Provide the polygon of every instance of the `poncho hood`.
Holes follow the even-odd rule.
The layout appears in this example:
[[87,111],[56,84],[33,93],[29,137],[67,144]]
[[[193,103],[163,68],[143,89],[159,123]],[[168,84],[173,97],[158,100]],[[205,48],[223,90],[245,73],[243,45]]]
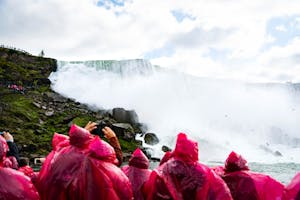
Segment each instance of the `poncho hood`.
[[87,145],[92,139],[93,138],[89,131],[81,127],[76,125],[77,124],[73,124],[70,129],[69,131],[70,143],[73,147],[74,146],[81,148]]
[[4,138],[2,137],[0,137],[0,165],[2,165],[4,160],[5,160],[6,154],[8,150],[8,146]]
[[197,162],[198,160],[198,143],[195,141],[187,138],[187,135],[184,133],[179,133],[177,137],[177,140],[175,149],[173,153],[174,157],[178,159],[182,160],[185,162],[191,163],[192,162]]
[[52,140],[52,144],[53,150],[57,150],[61,148],[61,147],[68,146],[70,144],[69,137],[69,136],[57,133],[56,134],[55,132]]
[[102,140],[101,140],[99,136],[96,136],[91,142],[88,148],[89,148],[90,152],[92,157],[105,161],[113,163],[118,163],[115,152],[112,146],[110,145],[106,142]]
[[231,172],[243,170],[249,170],[247,163],[247,162],[242,156],[238,154],[233,151],[229,154],[229,155],[225,162],[225,171],[226,173]]
[[132,166],[143,169],[148,169],[149,167],[149,161],[145,154],[140,150],[142,149],[137,148],[132,155],[132,156],[129,161],[129,166]]

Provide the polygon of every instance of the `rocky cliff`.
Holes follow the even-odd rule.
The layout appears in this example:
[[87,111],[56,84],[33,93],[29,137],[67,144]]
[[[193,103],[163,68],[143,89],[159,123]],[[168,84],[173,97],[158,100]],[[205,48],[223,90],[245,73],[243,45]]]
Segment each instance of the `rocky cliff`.
[[[51,84],[48,78],[51,72],[56,70],[56,60],[32,55],[26,52],[8,48],[0,47],[0,131],[9,130],[13,135],[22,155],[30,158],[47,155],[51,148],[51,140],[54,132],[67,134],[70,124],[75,123],[83,127],[89,121],[104,121],[115,129],[120,140],[121,146],[124,152],[132,152],[139,144],[135,139],[135,132],[142,132],[140,123],[131,119],[136,114],[132,111],[127,111],[121,108],[116,108],[110,111],[94,109],[58,94],[51,90],[50,85]],[[129,121],[125,121],[128,114]]]

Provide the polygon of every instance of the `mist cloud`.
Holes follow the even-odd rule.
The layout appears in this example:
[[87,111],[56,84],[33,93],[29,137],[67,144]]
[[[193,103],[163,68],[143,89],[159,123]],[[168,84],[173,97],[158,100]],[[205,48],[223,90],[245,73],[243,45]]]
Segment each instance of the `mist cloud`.
[[[245,79],[251,81],[300,81],[295,70],[299,64],[298,54],[300,49],[290,48],[299,36],[299,10],[300,2],[296,0],[287,2],[269,0],[239,1],[202,0],[197,2],[190,0],[182,1],[176,0],[171,3],[163,1],[131,0],[125,1],[65,0],[28,0],[24,1],[14,0],[1,0],[0,5],[0,40],[2,44],[17,47],[37,55],[43,49],[47,57],[53,57],[59,60],[117,59],[143,58],[156,50],[150,60],[164,67],[187,69],[187,72],[205,76],[213,76],[229,78]],[[293,24],[296,34],[286,36],[288,43],[283,45],[278,43],[277,35],[267,30],[268,21],[278,20],[289,15],[288,24]],[[274,63],[283,56],[278,56],[276,48],[280,48],[288,65],[273,67]],[[217,60],[210,53],[211,47],[220,52],[225,52],[223,61]],[[186,16],[179,20],[174,15],[174,9]],[[283,34],[288,33],[291,26],[285,26],[286,31],[279,31]],[[284,30],[279,24],[276,29]],[[290,77],[287,79],[280,79],[276,77]],[[256,74],[266,74],[262,78]]]

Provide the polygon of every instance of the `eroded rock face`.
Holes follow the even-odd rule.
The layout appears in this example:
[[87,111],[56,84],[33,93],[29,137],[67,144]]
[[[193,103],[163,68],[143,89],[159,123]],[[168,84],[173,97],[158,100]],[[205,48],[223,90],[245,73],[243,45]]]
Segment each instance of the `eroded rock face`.
[[114,130],[118,137],[122,137],[124,139],[128,141],[130,141],[134,139],[135,139],[135,133],[133,127],[132,128],[131,124],[125,123],[113,123],[112,125],[112,129]]
[[144,137],[144,139],[145,143],[151,145],[155,145],[159,143],[159,140],[155,133],[146,133]]
[[114,108],[112,111],[112,115],[115,120],[122,123],[127,123],[134,124],[138,123],[138,117],[135,111],[133,110],[126,110],[123,108]]
[[[115,127],[118,134],[123,151],[131,152],[138,146],[142,146],[135,139],[135,133],[145,133],[147,128],[144,124],[138,122],[138,117],[135,111],[122,108],[116,108],[112,110],[104,110],[79,103],[72,99],[63,96],[51,90],[50,83],[48,78],[51,72],[56,71],[57,65],[55,59],[34,56],[27,52],[6,48],[0,46],[0,123],[0,130],[9,130],[13,134],[22,155],[30,158],[38,156],[44,156],[52,149],[50,141],[54,132],[66,134],[68,127],[75,123],[83,127],[89,121],[105,120]],[[12,89],[8,85],[22,86],[22,90]]]
[[26,52],[18,51],[17,50],[0,47],[0,59],[2,71],[0,73],[2,80],[16,83],[20,82],[24,85],[32,85],[36,84],[43,85],[50,85],[50,81],[48,78],[51,72],[56,71],[57,67],[55,59],[38,57],[39,56],[34,56]]

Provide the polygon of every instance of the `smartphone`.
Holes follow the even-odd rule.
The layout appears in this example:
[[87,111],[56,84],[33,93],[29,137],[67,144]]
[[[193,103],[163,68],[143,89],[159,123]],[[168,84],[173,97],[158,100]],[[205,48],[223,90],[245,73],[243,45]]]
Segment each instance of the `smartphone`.
[[104,137],[104,134],[102,130],[105,126],[107,126],[105,123],[101,122],[102,123],[98,123],[97,126],[96,124],[97,128],[91,131],[92,134],[97,135],[100,137]]

